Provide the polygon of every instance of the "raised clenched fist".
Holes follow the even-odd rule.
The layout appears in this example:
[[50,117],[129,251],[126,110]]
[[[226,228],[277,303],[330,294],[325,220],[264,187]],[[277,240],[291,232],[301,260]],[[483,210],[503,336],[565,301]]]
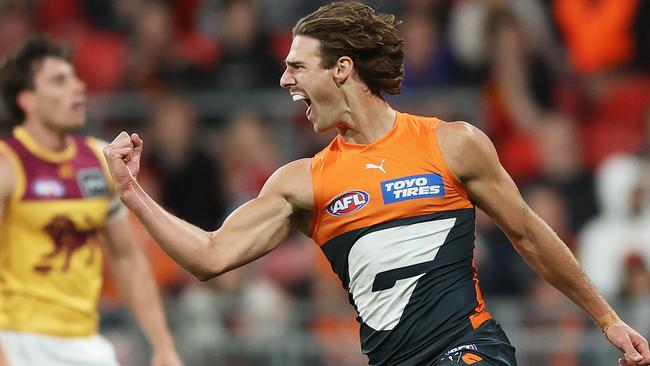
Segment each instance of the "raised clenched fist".
[[143,147],[143,141],[137,133],[129,134],[125,132],[121,132],[113,141],[103,149],[103,152],[108,164],[109,169],[115,184],[117,193],[121,196],[132,189],[137,178],[140,166],[140,159]]

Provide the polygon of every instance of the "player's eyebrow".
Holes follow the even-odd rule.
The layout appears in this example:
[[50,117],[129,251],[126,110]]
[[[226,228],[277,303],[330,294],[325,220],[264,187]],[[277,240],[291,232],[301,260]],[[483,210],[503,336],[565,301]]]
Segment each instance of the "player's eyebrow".
[[288,66],[295,68],[299,66],[303,66],[304,64],[303,62],[299,61],[293,61],[285,60],[285,64]]

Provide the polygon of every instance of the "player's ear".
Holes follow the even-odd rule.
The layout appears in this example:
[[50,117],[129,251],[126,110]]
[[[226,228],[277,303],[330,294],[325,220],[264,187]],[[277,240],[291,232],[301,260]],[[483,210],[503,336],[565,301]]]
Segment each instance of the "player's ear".
[[33,110],[35,101],[34,94],[31,90],[21,90],[16,97],[16,103],[26,115]]
[[354,65],[353,61],[350,57],[346,56],[341,56],[337,61],[334,67],[334,71],[333,75],[335,83],[339,86],[345,83],[345,82],[352,74],[353,69]]

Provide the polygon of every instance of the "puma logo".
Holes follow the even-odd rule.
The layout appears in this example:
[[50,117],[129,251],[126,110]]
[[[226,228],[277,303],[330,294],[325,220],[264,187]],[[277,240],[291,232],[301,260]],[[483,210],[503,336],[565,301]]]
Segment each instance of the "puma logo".
[[383,172],[383,173],[387,173],[386,172],[383,166],[385,161],[383,158],[380,164],[381,165],[378,165],[367,163],[365,166],[366,169],[377,169]]

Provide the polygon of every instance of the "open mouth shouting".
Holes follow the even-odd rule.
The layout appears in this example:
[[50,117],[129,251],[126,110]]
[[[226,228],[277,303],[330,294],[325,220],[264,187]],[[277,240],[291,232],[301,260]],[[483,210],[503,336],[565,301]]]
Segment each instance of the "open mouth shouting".
[[308,118],[310,114],[312,105],[311,100],[305,96],[301,94],[292,94],[292,98],[294,102],[302,100],[306,105],[307,107],[306,113],[305,113]]

